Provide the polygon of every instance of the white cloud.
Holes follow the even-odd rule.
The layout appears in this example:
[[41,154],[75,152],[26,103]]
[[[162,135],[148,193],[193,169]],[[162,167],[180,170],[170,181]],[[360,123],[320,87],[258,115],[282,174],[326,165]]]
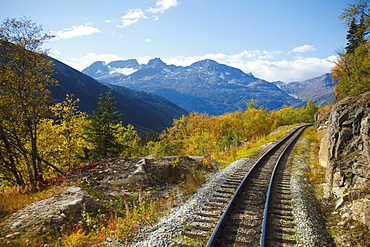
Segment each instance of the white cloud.
[[53,50],[51,50],[50,55],[57,55],[61,54],[60,51],[59,51],[55,49]]
[[137,60],[139,64],[147,64],[149,61],[150,60],[154,58],[155,57],[149,56],[144,56],[142,57],[136,57],[136,61]]
[[173,7],[176,7],[178,4],[177,0],[158,0],[156,3],[156,8],[154,8],[150,7],[147,11],[154,14],[160,13],[164,13],[167,10]]
[[89,25],[82,25],[78,26],[74,26],[71,28],[67,28],[57,32],[56,35],[57,36],[53,39],[68,39],[72,38],[77,37],[94,34],[94,33],[98,33],[101,31],[97,28],[93,27]]
[[246,73],[251,73],[258,78],[260,78],[271,82],[274,81],[282,81],[287,82],[307,80],[321,75],[325,73],[329,73],[334,66],[333,62],[336,58],[336,56],[330,56],[327,58],[320,58],[312,57],[295,59],[297,58],[286,57],[282,51],[265,51],[257,50],[249,51],[245,50],[238,54],[228,55],[220,53],[218,54],[207,54],[203,56],[184,56],[172,57],[167,59],[163,58],[162,60],[168,64],[173,64],[179,66],[187,66],[197,61],[205,59],[211,59],[223,64],[225,64],[240,69]]
[[147,15],[146,17],[144,13],[141,9],[132,9],[127,12],[126,15],[125,15],[121,17],[122,23],[122,25],[118,25],[116,26],[122,28],[133,24],[139,21],[139,19],[147,19]]
[[[130,9],[125,15],[121,17],[122,23],[122,25],[117,25],[117,27],[122,28],[126,27],[138,22],[141,19],[146,19],[148,18],[145,14],[143,10],[139,9]],[[176,7],[178,4],[177,0],[157,0],[155,8],[151,7],[149,7],[146,11],[146,12],[154,14],[162,14],[167,10],[173,7]],[[157,20],[159,19],[158,15],[153,15],[153,20]],[[106,22],[110,22],[112,21],[106,20]]]
[[329,73],[334,66],[334,63],[330,61],[334,60],[335,56],[333,56],[326,58],[322,59],[314,57],[297,59],[298,60],[288,60],[284,59],[279,61],[258,60],[245,63],[244,65],[240,64],[240,68],[244,71],[249,71],[253,73],[256,77],[264,79],[268,81],[278,81],[278,80],[286,82],[301,81],[313,78],[321,75],[325,73]]
[[292,49],[289,53],[303,53],[309,51],[315,51],[317,50],[314,46],[310,45],[301,45],[303,46],[296,47]]
[[152,42],[151,41],[150,39],[145,39],[144,41],[148,43]]

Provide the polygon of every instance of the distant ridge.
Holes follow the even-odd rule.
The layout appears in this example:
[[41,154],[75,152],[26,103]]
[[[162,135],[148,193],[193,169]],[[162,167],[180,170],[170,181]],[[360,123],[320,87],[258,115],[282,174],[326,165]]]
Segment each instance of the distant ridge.
[[331,73],[327,73],[317,77],[307,80],[300,82],[280,83],[280,87],[284,90],[291,95],[300,99],[304,102],[308,100],[308,99],[312,99],[318,106],[322,106],[327,105],[331,103],[335,100],[334,87],[336,85],[332,82]]
[[[114,85],[120,85],[133,89],[137,89],[153,93],[161,96],[171,101],[185,109],[191,112],[198,112],[207,113],[213,115],[219,115],[236,111],[241,109],[245,109],[245,103],[252,99],[256,100],[258,104],[272,110],[280,109],[286,105],[295,107],[299,106],[303,106],[308,99],[312,98],[316,104],[320,105],[331,103],[333,99],[334,92],[332,84],[328,84],[330,74],[327,74],[324,79],[315,79],[294,83],[287,83],[279,82],[273,83],[257,78],[250,73],[245,73],[239,69],[222,64],[210,59],[199,61],[185,67],[172,65],[168,65],[159,58],[155,58],[150,60],[147,64],[140,64],[131,60],[122,61],[112,62],[106,66],[105,73],[101,73],[103,63],[93,64],[83,70],[83,72],[101,81]],[[119,73],[120,69],[131,69],[132,73]],[[129,65],[129,61],[133,66]]]

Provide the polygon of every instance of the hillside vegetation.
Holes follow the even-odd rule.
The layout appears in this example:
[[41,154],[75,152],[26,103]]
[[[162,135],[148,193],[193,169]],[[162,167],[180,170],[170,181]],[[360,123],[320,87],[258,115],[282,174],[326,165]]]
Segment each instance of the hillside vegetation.
[[333,76],[333,81],[337,84],[335,89],[338,101],[348,96],[355,96],[370,90],[370,42],[369,38],[370,26],[370,19],[368,1],[362,0],[357,2],[354,4],[350,4],[348,8],[344,10],[340,18],[345,20],[345,24],[348,28],[347,39],[348,42],[344,52],[339,53],[339,59],[332,71]]
[[[281,126],[303,123],[313,123],[318,108],[310,99],[303,108],[285,107],[277,111],[271,111],[261,106],[253,99],[245,103],[245,109],[218,116],[195,112],[173,120],[173,124],[160,134],[157,140],[148,142],[142,141],[134,126],[122,122],[116,109],[115,95],[110,92],[100,93],[95,110],[90,113],[83,112],[77,106],[78,100],[68,94],[63,102],[53,103],[48,87],[56,84],[52,64],[41,47],[43,42],[51,37],[42,33],[42,28],[24,18],[20,20],[8,19],[0,27],[0,122],[0,214],[7,219],[16,211],[31,203],[61,192],[67,184],[59,184],[69,177],[79,177],[75,174],[88,173],[99,165],[111,164],[122,169],[133,170],[140,174],[140,159],[134,158],[135,167],[124,158],[117,157],[142,157],[150,155],[173,156],[189,155],[206,157],[202,162],[187,166],[182,163],[184,158],[172,157],[159,176],[152,180],[146,178],[147,183],[159,181],[166,185],[170,183],[177,184],[184,196],[191,194],[204,181],[206,172],[216,169],[220,169],[229,162],[256,152],[261,145],[279,138],[284,132],[270,136]],[[80,184],[90,184],[86,187],[95,199],[99,199],[102,208],[92,213],[82,210],[79,215],[82,220],[58,235],[47,234],[41,239],[29,244],[48,244],[52,246],[80,246],[92,244],[101,244],[109,239],[126,243],[133,239],[136,231],[142,226],[154,224],[163,213],[175,205],[174,199],[179,191],[172,190],[164,197],[156,197],[150,192],[144,196],[142,185],[135,189],[127,188],[128,194],[123,197],[106,197],[99,189],[94,187],[93,181],[87,176],[79,180]],[[343,18],[348,18],[350,30],[348,37],[349,43],[333,71],[333,77],[336,83],[337,99],[369,91],[369,42],[366,38],[370,22],[366,1],[359,3],[346,10]],[[112,178],[118,171],[100,168],[95,171],[100,180],[104,180],[101,174],[108,173]],[[23,241],[11,243],[13,236],[1,238],[4,244],[19,244]],[[109,181],[110,188],[121,189],[116,181]],[[164,187],[156,187],[159,193]]]
[[[64,181],[68,176],[96,167],[96,163],[81,165],[91,160],[97,161],[113,157],[144,156],[151,154],[168,155],[199,155],[207,157],[206,161],[195,169],[185,169],[183,174],[178,172],[176,181],[186,194],[192,193],[203,181],[205,170],[221,168],[211,163],[213,159],[226,162],[237,159],[258,150],[258,140],[266,136],[279,126],[289,124],[304,122],[313,122],[317,107],[311,100],[305,107],[298,109],[287,107],[279,111],[272,112],[263,107],[259,107],[257,102],[253,100],[246,102],[246,109],[217,117],[199,113],[193,113],[174,120],[173,125],[163,132],[158,140],[146,143],[141,140],[133,125],[123,125],[119,118],[120,114],[116,109],[115,95],[110,91],[99,95],[97,107],[89,114],[80,110],[77,104],[79,100],[68,94],[63,102],[53,103],[48,87],[57,83],[53,76],[52,63],[41,49],[41,36],[46,41],[50,36],[43,36],[41,27],[24,18],[20,20],[8,19],[3,23],[0,30],[7,30],[0,33],[1,41],[1,50],[0,85],[2,93],[0,97],[0,174],[1,196],[0,211],[3,216],[10,214],[30,203],[64,190],[55,183]],[[114,204],[100,196],[101,202],[110,202],[103,205],[105,214],[110,214],[109,219],[99,220],[100,215],[90,215],[83,211],[83,215],[86,225],[80,229],[78,225],[73,229],[68,228],[62,237],[51,235],[41,240],[57,246],[68,246],[85,241],[87,237],[98,241],[109,236],[109,228],[119,239],[131,238],[138,224],[152,224],[159,215],[161,203],[150,197],[144,200],[139,193],[139,197],[133,194],[126,200]],[[104,236],[88,235],[98,233],[89,228],[89,221],[99,222],[94,226],[99,228]],[[170,167],[176,168],[181,160],[174,159]],[[95,198],[99,199],[99,192],[91,188],[89,192],[95,194]],[[24,33],[32,33],[24,43]]]

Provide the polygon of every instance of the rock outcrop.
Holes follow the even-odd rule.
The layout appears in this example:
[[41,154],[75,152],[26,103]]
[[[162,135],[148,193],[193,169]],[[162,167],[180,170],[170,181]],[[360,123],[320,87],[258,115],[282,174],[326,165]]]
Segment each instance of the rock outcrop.
[[332,107],[327,124],[327,129],[321,144],[320,160],[321,164],[327,168],[325,195],[328,196],[333,195],[337,198],[336,209],[340,214],[344,220],[351,219],[361,222],[370,230],[370,92],[368,92],[356,97],[348,97],[340,101]]
[[78,187],[67,187],[64,192],[29,205],[10,216],[4,223],[1,228],[0,238],[7,239],[21,238],[22,240],[34,238],[39,238],[46,235],[68,233],[72,232],[82,218],[82,212],[91,212],[98,209],[100,205],[90,197],[88,193]]
[[190,174],[194,168],[196,170],[201,167],[204,157],[177,156],[167,157],[163,157],[155,155],[150,155],[144,158],[137,157],[131,158],[114,158],[106,161],[97,166],[92,169],[84,169],[75,173],[71,173],[67,175],[67,181],[94,189],[101,191],[105,196],[122,197],[129,195],[134,190],[135,194],[140,187],[148,188],[171,184],[177,184],[186,174]]

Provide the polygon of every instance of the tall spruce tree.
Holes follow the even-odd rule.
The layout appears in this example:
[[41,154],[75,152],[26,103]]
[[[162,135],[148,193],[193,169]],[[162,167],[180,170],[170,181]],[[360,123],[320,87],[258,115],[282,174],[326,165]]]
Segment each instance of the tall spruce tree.
[[352,17],[351,23],[349,27],[348,33],[346,37],[348,42],[347,41],[347,45],[345,48],[347,53],[351,53],[353,54],[357,48],[366,43],[366,35],[368,34],[367,29],[365,22],[364,16],[363,14],[358,22],[355,17]]
[[336,61],[336,65],[332,70],[332,76],[333,80],[336,84],[335,92],[338,100],[339,100],[347,96],[354,96],[370,90],[370,41],[368,35],[370,31],[370,9],[368,5],[369,0],[358,0],[353,4],[349,4],[349,8],[345,9],[343,13],[340,17],[341,19],[345,20],[345,26],[349,27],[347,38],[346,52],[338,54],[338,60]]
[[86,140],[94,146],[88,152],[89,158],[106,158],[110,156],[118,156],[123,150],[124,146],[118,142],[118,140],[120,133],[120,128],[122,125],[119,119],[120,115],[118,111],[115,111],[114,105],[117,103],[113,101],[112,91],[107,91],[104,96],[102,93],[99,97],[98,108],[94,110],[92,115],[90,116],[91,120],[90,124],[86,128]]

